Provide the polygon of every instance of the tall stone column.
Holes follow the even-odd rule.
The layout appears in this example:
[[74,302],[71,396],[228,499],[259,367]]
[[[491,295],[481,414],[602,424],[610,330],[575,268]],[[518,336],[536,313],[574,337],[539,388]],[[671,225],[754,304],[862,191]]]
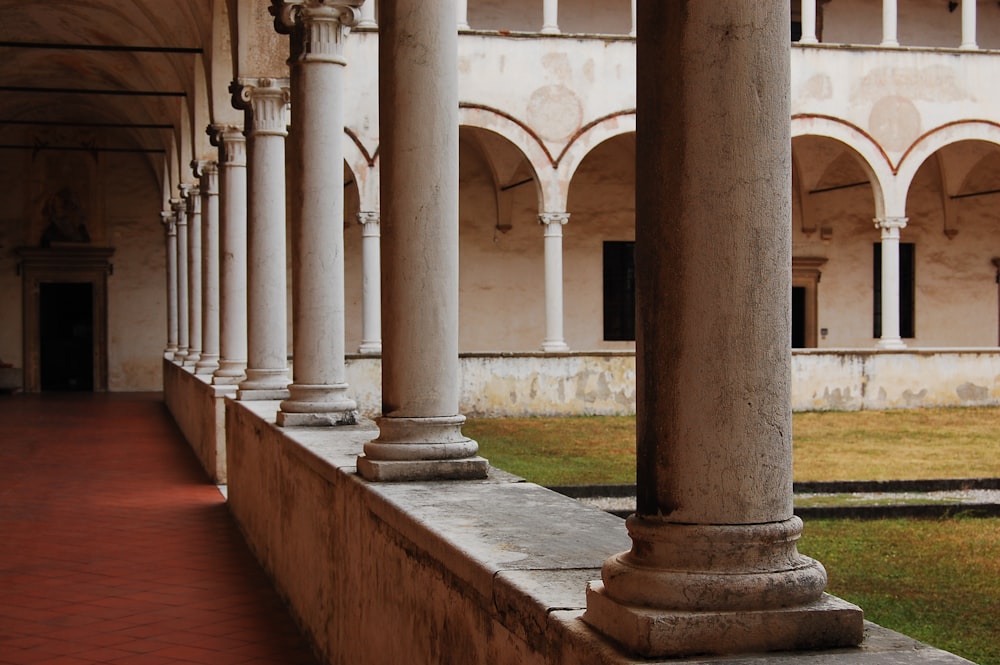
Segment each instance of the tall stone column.
[[900,271],[899,254],[900,230],[906,226],[908,219],[904,217],[887,217],[874,220],[876,228],[881,230],[881,338],[877,344],[877,348],[890,349],[900,349],[907,348],[900,335]]
[[189,349],[189,320],[188,257],[188,237],[187,202],[179,198],[170,200],[176,222],[177,234],[177,274],[178,318],[178,349],[174,356],[174,362],[183,363]]
[[374,211],[362,211],[357,214],[358,221],[362,226],[362,270],[363,274],[362,295],[362,341],[358,352],[364,354],[378,354],[382,351],[381,330],[381,288],[380,265],[380,214]]
[[802,524],[793,514],[790,388],[790,262],[789,5],[783,0],[725,2],[640,0],[637,48],[637,163],[636,202],[637,418],[637,511],[626,523],[633,547],[605,561],[601,581],[589,584],[584,621],[644,658],[857,645],[864,635],[860,609],[823,594],[827,576],[821,564],[796,552]]
[[188,254],[187,258],[188,274],[188,304],[189,348],[184,360],[184,365],[194,367],[200,358],[202,346],[202,267],[201,195],[198,186],[182,185],[183,195],[187,202],[188,222]]
[[220,178],[221,205],[220,216],[220,355],[219,368],[214,372],[213,385],[235,385],[244,379],[247,362],[247,189],[246,140],[241,128],[227,126],[218,128],[213,134],[213,142],[219,145],[222,160]]
[[219,367],[220,349],[219,238],[219,175],[217,161],[199,162],[196,174],[200,179],[200,189],[202,201],[202,300],[201,304],[202,336],[202,348],[200,357],[195,367],[196,374],[211,375]]
[[357,423],[356,402],[349,397],[345,366],[344,207],[343,188],[339,186],[344,166],[344,44],[351,27],[357,22],[361,0],[274,0],[272,11],[276,17],[276,25],[291,34],[291,66],[292,120],[290,134],[294,207],[291,220],[293,251],[293,382],[276,418],[281,426],[319,426]]
[[818,43],[816,31],[816,18],[817,0],[801,0],[801,35],[799,43],[804,44],[813,44]]
[[371,480],[405,480],[485,477],[489,463],[477,456],[478,444],[461,433],[465,417],[459,414],[458,307],[458,137],[457,46],[455,3],[418,0],[383,0],[380,7],[379,74],[382,258],[382,320],[388,323],[383,331],[382,417],[378,419],[379,437],[367,443],[357,465],[360,475]]
[[897,0],[883,0],[882,10],[883,20],[883,34],[881,46],[894,47],[899,45],[897,34],[897,23],[898,19],[897,8]]
[[248,363],[245,379],[238,385],[237,398],[241,400],[265,400],[288,398],[287,324],[285,141],[287,133],[289,93],[287,79],[254,78],[241,80],[241,101],[249,107],[251,118],[248,133]]
[[543,25],[540,32],[543,34],[559,34],[560,30],[558,24],[558,0],[543,0]]
[[165,350],[165,357],[172,359],[178,348],[178,331],[177,308],[178,304],[177,291],[177,230],[175,214],[171,211],[162,211],[161,220],[164,227],[165,235],[166,266],[167,278],[167,346]]
[[960,48],[964,50],[974,50],[978,49],[977,38],[977,4],[975,0],[961,0],[962,38]]
[[561,352],[570,350],[564,338],[563,256],[563,227],[568,221],[570,213],[540,213],[539,222],[544,228],[545,293],[546,313],[546,335],[541,347],[545,352]]

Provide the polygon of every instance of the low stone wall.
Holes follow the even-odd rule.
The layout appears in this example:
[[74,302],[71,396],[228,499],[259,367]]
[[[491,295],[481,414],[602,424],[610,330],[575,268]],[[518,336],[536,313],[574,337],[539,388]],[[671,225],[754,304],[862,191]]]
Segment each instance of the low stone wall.
[[[375,432],[370,421],[355,427],[321,428],[278,428],[273,419],[279,403],[226,401],[230,509],[252,550],[327,663],[367,664],[623,665],[637,662],[583,623],[586,582],[600,578],[600,566],[608,556],[630,548],[623,520],[494,469],[487,480],[407,483],[368,483],[355,474],[356,457]],[[825,652],[820,657],[835,665],[859,665],[880,662],[920,665],[957,665],[967,661],[868,623],[862,647]],[[808,653],[684,660],[688,663],[797,663],[813,662],[818,655]]]
[[605,557],[630,547],[622,520],[496,470],[484,481],[371,484],[355,475],[355,461],[365,442],[377,434],[371,424],[331,429],[278,428],[273,421],[278,402],[227,402],[229,505],[250,546],[328,663],[389,663],[604,664],[629,662],[581,622],[587,581],[601,577],[599,568]]
[[[923,407],[1000,405],[1000,349],[942,349],[893,351],[859,350],[796,350],[792,357],[792,409],[798,411],[829,410],[874,410]],[[529,353],[463,354],[460,361],[461,383],[460,411],[468,416],[479,417],[589,415],[630,415],[635,413],[635,355],[626,351],[558,354]],[[351,392],[364,415],[375,418],[380,412],[381,365],[378,357],[352,355],[347,361],[347,374]]]
[[189,368],[183,368],[165,357],[163,364],[164,398],[167,408],[213,482],[224,485],[227,481],[227,473],[224,395],[236,393],[232,387],[219,387],[208,384],[203,377],[195,375]]

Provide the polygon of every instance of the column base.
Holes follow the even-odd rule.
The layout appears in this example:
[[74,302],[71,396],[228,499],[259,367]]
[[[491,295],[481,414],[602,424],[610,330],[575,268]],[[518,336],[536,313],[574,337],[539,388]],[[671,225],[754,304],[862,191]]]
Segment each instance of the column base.
[[382,350],[382,346],[381,342],[377,342],[365,341],[359,346],[358,353],[374,355],[381,354]]
[[383,417],[375,419],[380,431],[378,438],[365,444],[363,455],[358,457],[358,471],[365,479],[376,481],[399,481],[481,479],[487,476],[489,465],[486,459],[477,456],[478,444],[462,434],[461,427],[466,418],[461,415],[431,417]]
[[194,368],[197,364],[200,358],[200,352],[189,352],[185,356],[183,360],[183,366],[185,367]]
[[906,344],[899,338],[883,338],[878,341],[875,348],[883,349],[898,350],[907,348]]
[[542,343],[541,348],[542,352],[568,352],[570,349],[566,342],[562,340],[547,340]]
[[234,361],[222,359],[219,364],[219,368],[214,372],[213,376],[212,383],[216,385],[237,385],[243,382],[246,378],[246,361]]
[[219,368],[219,357],[217,354],[211,355],[202,354],[195,366],[195,375],[211,375]]
[[478,456],[454,460],[373,460],[363,455],[357,458],[358,473],[367,480],[379,482],[456,480],[473,480],[487,478],[489,464],[486,459]]
[[246,379],[239,384],[237,392],[237,400],[244,401],[284,400],[289,398],[287,369],[251,369],[247,368]]
[[346,397],[347,384],[313,385],[292,383],[289,387],[290,398],[281,403],[276,419],[278,426],[308,426],[319,427],[357,424],[357,406],[355,401]]
[[754,611],[680,611],[653,609],[621,604],[608,596],[601,582],[589,582],[587,589],[587,609],[583,616],[584,621],[631,652],[646,658],[680,657],[707,654],[715,655],[785,650],[813,650],[857,646],[864,638],[863,613],[859,607],[825,593],[813,602],[801,606]]

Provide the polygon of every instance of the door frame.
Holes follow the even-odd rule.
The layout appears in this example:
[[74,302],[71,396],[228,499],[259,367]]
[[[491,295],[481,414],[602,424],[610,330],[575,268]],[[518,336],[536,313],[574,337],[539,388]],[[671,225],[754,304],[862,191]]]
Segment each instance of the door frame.
[[115,248],[71,244],[43,248],[21,247],[15,251],[21,259],[19,268],[22,278],[22,309],[24,376],[24,392],[36,393],[41,391],[40,343],[40,283],[90,283],[92,288],[93,313],[93,392],[103,392],[108,390],[107,294],[107,278],[112,272],[111,258]]
[[792,257],[792,286],[805,288],[804,332],[805,348],[816,348],[818,344],[818,301],[817,294],[821,273],[820,269],[828,260],[824,257]]

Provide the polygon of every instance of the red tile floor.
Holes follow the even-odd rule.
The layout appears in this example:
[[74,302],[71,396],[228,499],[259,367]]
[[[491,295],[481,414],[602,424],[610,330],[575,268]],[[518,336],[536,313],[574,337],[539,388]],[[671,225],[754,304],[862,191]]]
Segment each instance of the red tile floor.
[[272,586],[246,547],[218,489],[209,482],[157,395],[46,394],[42,395],[0,395],[0,663],[21,665],[164,664],[313,664],[317,662]]

